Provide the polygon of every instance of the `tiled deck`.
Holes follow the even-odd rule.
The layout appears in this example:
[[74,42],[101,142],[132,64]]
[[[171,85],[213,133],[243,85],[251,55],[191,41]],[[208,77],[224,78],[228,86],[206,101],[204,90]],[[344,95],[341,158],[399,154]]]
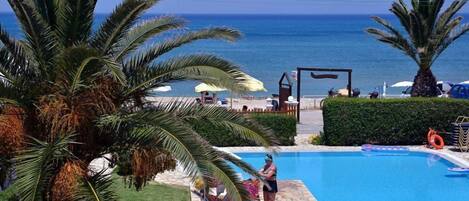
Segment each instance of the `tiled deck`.
[[276,196],[276,200],[283,201],[317,201],[317,200],[311,193],[303,183],[302,181],[298,180],[288,180],[284,181],[279,181],[278,185],[279,191],[279,192]]

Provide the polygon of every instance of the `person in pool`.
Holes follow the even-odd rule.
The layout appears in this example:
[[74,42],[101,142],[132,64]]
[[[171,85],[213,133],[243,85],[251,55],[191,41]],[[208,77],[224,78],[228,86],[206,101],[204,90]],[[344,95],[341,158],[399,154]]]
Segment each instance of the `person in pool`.
[[268,154],[266,154],[264,167],[259,171],[259,174],[265,179],[269,186],[265,185],[263,187],[263,193],[264,201],[275,201],[275,197],[277,192],[278,192],[277,186],[277,182],[276,178],[277,174],[277,169],[274,163],[273,164],[273,159],[272,155]]

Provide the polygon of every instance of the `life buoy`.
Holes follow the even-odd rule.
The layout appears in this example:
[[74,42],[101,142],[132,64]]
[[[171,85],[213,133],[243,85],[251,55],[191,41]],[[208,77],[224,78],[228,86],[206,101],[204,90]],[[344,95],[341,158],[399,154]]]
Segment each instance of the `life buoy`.
[[431,145],[432,146],[436,149],[443,149],[444,145],[444,141],[442,137],[436,134],[432,135],[430,140],[429,142]]
[[427,140],[430,145],[436,149],[443,149],[444,145],[444,141],[442,137],[439,135],[438,134],[436,130],[430,129],[427,135]]

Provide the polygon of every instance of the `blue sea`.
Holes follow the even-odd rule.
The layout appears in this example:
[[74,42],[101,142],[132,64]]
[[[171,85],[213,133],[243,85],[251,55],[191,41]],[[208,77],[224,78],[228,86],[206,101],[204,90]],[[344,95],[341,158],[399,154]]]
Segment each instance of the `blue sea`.
[[[278,81],[283,72],[289,73],[299,67],[353,68],[353,88],[359,88],[363,94],[370,92],[381,87],[385,81],[389,84],[406,80],[412,81],[418,69],[415,63],[399,51],[377,41],[372,37],[366,34],[364,30],[368,27],[378,27],[370,18],[370,15],[182,15],[188,22],[188,30],[196,30],[207,27],[223,26],[236,28],[243,33],[243,38],[235,43],[229,43],[221,41],[200,41],[178,49],[165,57],[181,55],[192,53],[210,53],[222,56],[240,65],[243,70],[264,82],[268,92],[255,93],[252,95],[263,96],[278,93]],[[464,36],[447,49],[434,65],[432,69],[438,80],[457,82],[469,80],[469,37]],[[333,87],[337,89],[346,87],[346,75],[340,75],[338,80],[312,80],[306,72],[302,78],[303,82],[302,95],[325,95],[329,89]],[[165,96],[196,96],[193,87],[198,83],[192,82],[172,84],[173,91],[159,94]],[[21,37],[20,30],[12,14],[0,14],[0,23],[16,36]],[[397,28],[398,24],[396,19],[389,15],[379,15],[390,20]],[[389,88],[388,93],[398,94],[402,89]],[[103,20],[106,15],[97,15],[96,25]],[[157,42],[163,38],[158,38],[151,42]],[[144,16],[150,18],[156,16]]]

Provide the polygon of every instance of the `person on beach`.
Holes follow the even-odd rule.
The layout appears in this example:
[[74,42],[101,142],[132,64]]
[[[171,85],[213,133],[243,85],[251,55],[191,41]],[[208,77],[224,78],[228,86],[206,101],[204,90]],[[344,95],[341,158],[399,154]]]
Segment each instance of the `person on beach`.
[[266,185],[263,186],[263,191],[264,201],[275,201],[275,197],[277,192],[278,192],[277,186],[277,182],[276,178],[277,174],[277,169],[274,163],[273,162],[273,158],[271,154],[266,154],[264,167],[259,171],[259,173],[265,180],[268,184],[268,186]]

